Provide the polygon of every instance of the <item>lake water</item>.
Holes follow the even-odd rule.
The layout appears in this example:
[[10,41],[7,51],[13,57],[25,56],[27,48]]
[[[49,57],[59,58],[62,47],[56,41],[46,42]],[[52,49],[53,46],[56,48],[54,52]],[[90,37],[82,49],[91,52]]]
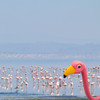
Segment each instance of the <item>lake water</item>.
[[[75,59],[0,59],[0,67],[2,68],[4,66],[7,68],[13,66],[14,68],[13,86],[12,90],[7,90],[0,88],[0,92],[2,93],[3,91],[3,93],[10,92],[15,93],[17,91],[19,93],[24,93],[24,92],[26,93],[25,91],[21,92],[22,91],[18,91],[15,89],[16,85],[16,70],[14,69],[19,69],[23,66],[27,67],[31,67],[32,65],[36,67],[36,66],[45,67],[43,68],[49,71],[50,71],[49,68],[51,66],[61,68],[59,67],[67,68],[72,62],[73,61],[78,59]],[[31,78],[30,80],[30,74],[27,75],[28,79],[29,85],[27,89],[27,95],[28,94],[37,94],[48,95],[49,93],[50,92],[45,93],[44,94],[42,89],[41,87],[39,92],[38,94],[37,90],[32,88],[32,84],[33,85]],[[79,59],[80,60],[84,62],[86,64],[87,68],[98,66],[100,66],[100,59]],[[79,86],[78,88],[79,82],[76,78],[73,78],[73,84],[74,82],[73,88],[74,94],[73,94],[74,96],[83,97],[85,96],[85,93],[84,92],[80,93]],[[95,95],[99,95],[100,93],[100,89],[96,87],[94,89],[94,93]],[[71,95],[71,88],[68,88],[67,86],[66,91],[66,95]],[[64,92],[64,88],[62,88],[61,90],[60,88],[59,94],[63,95],[61,94],[64,94],[61,92]],[[65,79],[66,83],[68,81],[67,78]],[[62,75],[63,77],[63,72]]]
[[100,59],[0,59],[0,66],[7,66],[5,67],[13,66],[18,67],[16,68],[23,66],[23,65],[26,66],[32,66],[30,65],[37,66],[42,66],[46,68],[51,67],[49,66],[62,67],[67,67],[73,62],[71,61],[79,60],[83,62],[83,64],[84,62],[87,67],[95,66],[99,66],[100,64]]

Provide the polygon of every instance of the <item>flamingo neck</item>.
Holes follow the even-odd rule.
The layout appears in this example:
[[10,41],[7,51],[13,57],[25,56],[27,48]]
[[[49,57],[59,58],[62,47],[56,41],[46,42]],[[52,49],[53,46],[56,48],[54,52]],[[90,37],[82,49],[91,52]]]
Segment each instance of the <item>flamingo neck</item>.
[[96,97],[92,97],[92,95],[90,93],[89,89],[88,78],[86,66],[85,68],[82,72],[83,85],[85,93],[89,100],[100,100],[100,96]]

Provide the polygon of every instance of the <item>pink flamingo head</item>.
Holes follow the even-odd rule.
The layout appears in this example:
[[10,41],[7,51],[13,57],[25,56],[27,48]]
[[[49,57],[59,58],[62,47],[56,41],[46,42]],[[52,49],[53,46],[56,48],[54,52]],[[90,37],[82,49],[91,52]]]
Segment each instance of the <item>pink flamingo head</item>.
[[73,61],[71,65],[64,71],[64,77],[63,75],[64,78],[69,75],[72,74],[74,74],[82,72],[85,68],[84,62],[83,64],[81,61]]
[[[91,95],[89,89],[88,78],[86,66],[84,65],[85,64],[80,61],[75,61],[73,62],[72,62],[71,66],[68,67],[64,72],[64,77],[63,75],[64,78],[69,75],[72,74],[76,73],[80,73],[81,71],[82,75],[82,78],[84,90],[86,94],[86,96],[87,96],[89,100],[100,100],[100,96],[95,97],[91,97],[93,96]],[[94,83],[93,82],[93,84],[94,84]]]

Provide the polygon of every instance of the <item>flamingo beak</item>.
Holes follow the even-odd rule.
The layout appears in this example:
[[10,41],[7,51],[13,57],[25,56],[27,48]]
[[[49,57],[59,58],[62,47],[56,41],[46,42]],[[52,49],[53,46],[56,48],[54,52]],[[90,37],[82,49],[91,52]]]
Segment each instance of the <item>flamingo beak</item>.
[[65,77],[71,74],[74,74],[75,73],[75,69],[72,65],[68,67],[64,72],[63,78],[67,78]]

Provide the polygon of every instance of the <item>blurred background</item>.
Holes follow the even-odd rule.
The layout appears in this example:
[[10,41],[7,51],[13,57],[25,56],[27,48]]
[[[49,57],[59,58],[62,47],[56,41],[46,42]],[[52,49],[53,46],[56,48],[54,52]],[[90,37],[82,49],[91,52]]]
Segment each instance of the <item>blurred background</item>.
[[46,59],[44,60],[51,59],[63,59],[67,61],[67,60],[71,59],[71,61],[74,60],[87,60],[91,59],[95,60],[100,59],[100,12],[99,14],[100,6],[100,2],[99,0],[93,1],[95,0],[86,0],[82,1],[78,0],[8,0],[2,0],[4,1],[0,1],[0,58],[1,62],[6,60],[11,59],[33,59],[31,60],[39,59]]

